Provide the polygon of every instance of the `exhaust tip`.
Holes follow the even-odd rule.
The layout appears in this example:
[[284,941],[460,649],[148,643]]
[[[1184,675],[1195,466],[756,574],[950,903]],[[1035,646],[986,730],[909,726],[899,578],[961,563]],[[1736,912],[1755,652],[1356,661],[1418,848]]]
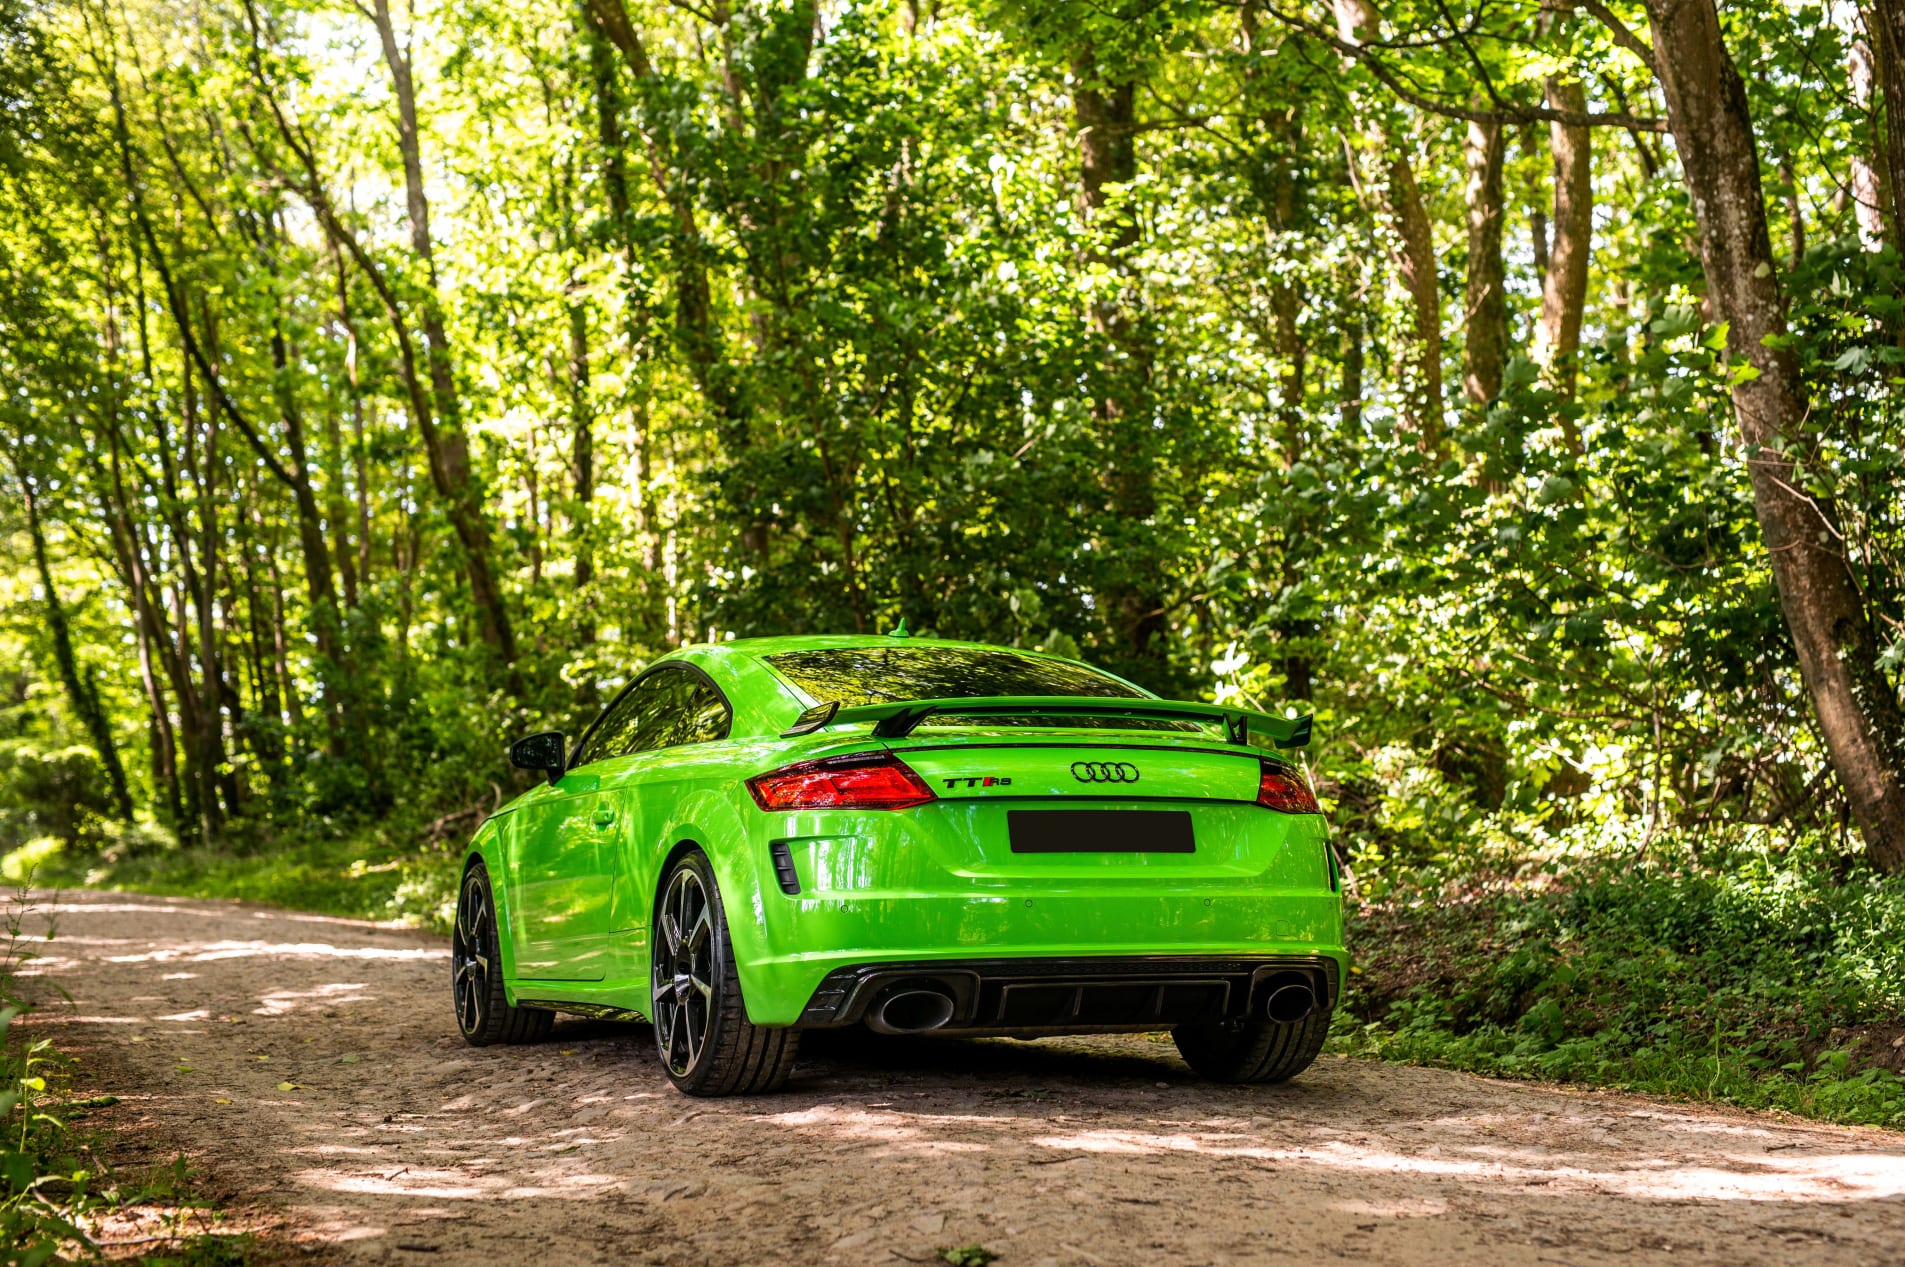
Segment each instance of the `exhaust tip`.
[[1290,981],[1271,991],[1265,1003],[1265,1013],[1269,1020],[1280,1023],[1294,1023],[1308,1017],[1316,1008],[1316,995],[1311,986],[1305,982]]
[[937,1029],[950,1022],[954,1013],[954,1001],[950,995],[938,989],[924,988],[911,988],[894,991],[878,1001],[868,1013],[866,1025],[875,1032],[886,1034],[919,1034]]

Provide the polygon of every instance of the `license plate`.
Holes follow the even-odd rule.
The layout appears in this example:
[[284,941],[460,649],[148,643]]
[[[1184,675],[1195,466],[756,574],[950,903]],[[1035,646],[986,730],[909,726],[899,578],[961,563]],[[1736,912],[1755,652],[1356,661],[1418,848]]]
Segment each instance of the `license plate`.
[[1012,853],[1193,853],[1195,849],[1191,814],[1187,811],[1073,809],[1069,810],[1008,810],[1008,833]]

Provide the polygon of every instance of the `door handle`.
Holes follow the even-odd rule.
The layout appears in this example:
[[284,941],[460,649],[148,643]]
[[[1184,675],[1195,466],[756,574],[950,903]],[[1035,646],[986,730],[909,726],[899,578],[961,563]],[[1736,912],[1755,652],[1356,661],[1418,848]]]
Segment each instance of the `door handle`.
[[614,823],[616,815],[612,809],[604,808],[597,808],[593,814],[592,821],[596,827],[608,827]]

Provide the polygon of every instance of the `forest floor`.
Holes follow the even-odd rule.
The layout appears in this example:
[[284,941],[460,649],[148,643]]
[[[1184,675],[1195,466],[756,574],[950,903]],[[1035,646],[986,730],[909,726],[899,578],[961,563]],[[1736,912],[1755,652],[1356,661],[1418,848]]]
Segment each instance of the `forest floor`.
[[1287,1086],[1233,1088],[1194,1081],[1167,1041],[1136,1037],[869,1044],[863,1037],[810,1043],[790,1089],[774,1097],[708,1101],[677,1095],[659,1070],[646,1027],[564,1021],[546,1045],[475,1050],[460,1043],[447,1009],[447,944],[431,933],[237,903],[73,891],[40,900],[26,931],[58,930],[31,968],[50,983],[33,1023],[82,1060],[88,1091],[119,1096],[112,1126],[127,1149],[180,1147],[268,1257],[297,1261],[453,1263],[939,1263],[941,1248],[982,1245],[1004,1264],[1251,1263],[1313,1258],[1402,1264],[1485,1263],[1905,1263],[1905,1135],[1330,1057]]

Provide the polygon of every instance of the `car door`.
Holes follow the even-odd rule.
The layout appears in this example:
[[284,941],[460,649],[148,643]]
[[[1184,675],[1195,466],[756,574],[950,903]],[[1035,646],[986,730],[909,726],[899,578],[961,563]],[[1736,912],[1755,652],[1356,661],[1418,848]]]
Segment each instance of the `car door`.
[[612,955],[615,877],[623,825],[616,795],[603,795],[603,777],[619,760],[640,748],[642,722],[653,723],[659,692],[666,684],[644,677],[625,690],[586,732],[562,778],[543,795],[517,812],[511,842],[511,926],[517,978],[602,981]]
[[[516,976],[525,979],[597,981],[632,957],[618,952],[621,934],[646,925],[646,905],[627,898],[616,904],[617,871],[628,852],[623,845],[661,827],[655,812],[644,812],[642,789],[666,768],[668,749],[726,735],[731,714],[725,700],[696,669],[669,663],[645,673],[611,704],[585,735],[562,779],[543,797],[519,811],[515,829],[511,925],[516,939]],[[647,893],[655,879],[647,874],[628,877],[623,893]]]
[[700,768],[697,749],[729,735],[732,707],[711,680],[694,667],[672,663],[657,667],[644,683],[653,691],[645,700],[645,715],[636,738],[639,750],[629,758],[605,764],[600,795],[614,800],[624,817],[627,845],[621,862],[627,873],[622,879],[615,923],[630,948],[641,948],[628,970],[647,972],[645,936],[660,860],[673,842],[666,835],[679,804],[675,786]]

